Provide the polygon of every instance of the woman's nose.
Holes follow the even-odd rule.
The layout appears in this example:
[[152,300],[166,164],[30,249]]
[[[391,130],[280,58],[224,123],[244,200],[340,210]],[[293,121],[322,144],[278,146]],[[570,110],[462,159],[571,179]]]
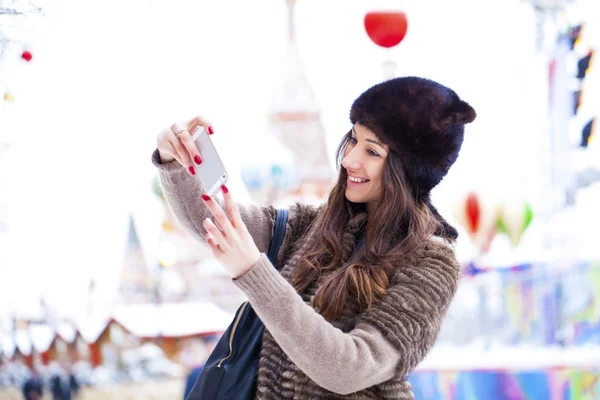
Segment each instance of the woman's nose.
[[350,152],[342,161],[342,166],[347,169],[353,170],[357,170],[360,169],[360,162],[356,156],[353,156],[353,152]]

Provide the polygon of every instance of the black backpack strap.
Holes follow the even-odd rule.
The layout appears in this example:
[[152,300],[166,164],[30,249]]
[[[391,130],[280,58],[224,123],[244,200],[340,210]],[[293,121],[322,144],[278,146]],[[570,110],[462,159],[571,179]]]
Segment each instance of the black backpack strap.
[[270,242],[268,251],[267,255],[271,262],[274,264],[281,245],[283,241],[285,234],[288,217],[288,209],[277,209],[274,228],[273,235]]

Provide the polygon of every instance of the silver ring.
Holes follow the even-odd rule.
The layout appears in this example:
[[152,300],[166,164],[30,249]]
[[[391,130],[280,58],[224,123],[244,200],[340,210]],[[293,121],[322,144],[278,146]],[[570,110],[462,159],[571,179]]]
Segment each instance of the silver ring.
[[175,135],[179,140],[180,138],[180,137],[185,130],[186,129],[179,129],[175,134]]

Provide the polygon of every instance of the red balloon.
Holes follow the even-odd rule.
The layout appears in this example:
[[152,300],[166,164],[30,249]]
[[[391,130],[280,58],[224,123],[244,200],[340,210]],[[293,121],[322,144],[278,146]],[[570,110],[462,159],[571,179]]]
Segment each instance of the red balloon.
[[378,45],[385,48],[390,48],[400,43],[406,35],[407,29],[407,18],[405,13],[400,11],[382,11],[378,12],[370,12],[365,15],[364,21],[365,29],[368,35],[373,42]]
[[27,51],[24,51],[21,56],[24,60],[28,62],[31,61],[32,57],[32,56],[31,52]]
[[474,193],[470,193],[467,197],[465,206],[466,208],[466,214],[468,226],[470,233],[475,233],[478,231],[479,227],[481,212],[479,201],[477,197]]

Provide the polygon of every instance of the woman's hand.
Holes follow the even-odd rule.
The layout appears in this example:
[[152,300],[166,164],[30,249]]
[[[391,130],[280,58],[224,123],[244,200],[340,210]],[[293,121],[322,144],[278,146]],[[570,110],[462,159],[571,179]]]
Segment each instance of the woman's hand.
[[241,218],[237,205],[233,200],[231,195],[226,187],[222,185],[222,191],[224,196],[225,212],[218,203],[205,194],[201,196],[213,214],[215,222],[208,218],[204,220],[203,225],[207,232],[206,237],[206,241],[211,248],[215,256],[225,267],[230,276],[235,279],[243,275],[253,267],[260,260],[260,252]]
[[190,120],[180,123],[176,123],[160,132],[157,138],[157,146],[162,164],[175,160],[185,167],[191,175],[195,175],[194,164],[199,165],[202,161],[197,147],[192,138],[192,134],[198,126],[203,126],[209,134],[213,134],[213,129],[209,122],[205,121],[201,116],[196,116]]

